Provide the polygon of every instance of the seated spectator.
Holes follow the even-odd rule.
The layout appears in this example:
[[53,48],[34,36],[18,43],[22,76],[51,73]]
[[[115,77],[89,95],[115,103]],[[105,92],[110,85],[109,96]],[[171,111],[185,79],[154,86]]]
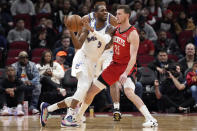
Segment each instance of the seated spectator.
[[51,8],[50,3],[49,3],[45,0],[37,0],[37,2],[35,4],[35,10],[36,14],[43,13],[51,13]]
[[162,17],[162,11],[160,7],[159,8],[158,3],[155,3],[158,1],[154,0],[148,0],[147,2],[147,6],[150,12],[149,16],[150,14],[149,18],[151,16],[156,18],[156,20],[163,18]]
[[157,76],[156,76],[159,81],[161,82],[166,78],[165,73],[165,68],[167,68],[170,63],[173,63],[173,61],[169,59],[168,60],[168,55],[166,50],[162,49],[158,52],[157,56],[156,60],[155,60],[149,64],[148,63],[148,67],[154,71],[155,71]]
[[8,31],[12,28],[13,28],[14,24],[13,19],[10,13],[8,11],[7,13],[8,3],[4,2],[6,3],[0,3],[0,30],[2,27],[6,35]]
[[34,15],[35,13],[35,9],[32,1],[30,0],[16,0],[12,3],[11,8],[10,10],[13,17],[14,16],[20,14],[25,14]]
[[[19,53],[18,58],[18,62],[17,62],[11,65],[15,68],[17,77],[19,79],[24,83],[26,88],[25,89],[25,97],[27,97],[27,95],[30,95],[31,97],[29,104],[29,110],[33,113],[31,114],[35,114],[39,113],[38,108],[37,110],[39,98],[41,91],[40,76],[37,68],[36,67],[35,63],[32,62],[28,60],[28,56],[27,52],[23,51]],[[30,93],[28,92],[31,91]]]
[[173,17],[173,12],[172,11],[168,9],[169,10],[165,10],[164,13],[163,18],[157,21],[156,23],[155,30],[163,30],[167,32],[169,32],[173,34],[175,31],[174,30],[175,26],[174,28]]
[[32,38],[31,47],[31,49],[38,48],[48,48],[48,44],[46,38],[47,32],[45,28],[41,28],[37,35],[33,37],[35,38]]
[[138,51],[138,55],[154,55],[155,47],[154,49],[154,44],[151,42],[153,41],[151,41],[147,38],[146,37],[146,32],[144,30],[140,30],[139,34],[140,32],[140,42]]
[[[58,8],[54,13],[54,20],[55,18],[54,23],[55,26],[56,24],[56,28],[62,28],[62,27],[64,24],[64,17],[67,16],[75,14],[75,12],[71,5],[70,0],[64,0],[62,4],[61,2],[62,5],[58,4],[59,7]],[[60,6],[63,6],[64,7],[62,7]]]
[[178,56],[176,57],[181,58],[183,55],[181,53],[178,45],[174,39],[167,38],[167,34],[166,31],[162,30],[159,31],[159,36],[157,41],[155,45],[155,53],[157,54],[161,48],[164,48],[167,52],[168,54],[172,54]]
[[139,30],[144,30],[146,32],[146,36],[149,40],[153,41],[153,42],[157,40],[157,36],[153,28],[152,29],[152,25],[151,27],[150,25],[146,23],[146,21],[145,17],[141,15],[142,16],[139,16],[137,23],[136,22],[135,27]]
[[72,47],[70,47],[70,37],[62,37],[61,41],[62,45],[61,47],[55,49],[53,55],[56,56],[57,52],[61,51],[65,51],[67,54],[66,59],[64,65],[67,66],[71,67],[72,65],[72,61],[75,54],[75,49]]
[[191,18],[187,18],[187,16],[185,12],[184,11],[180,12],[176,22],[174,23],[175,27],[175,31],[178,36],[182,31],[187,30],[194,30],[195,28],[195,24],[194,26],[193,19]]
[[194,44],[197,48],[197,27],[195,27],[195,29],[193,31],[193,39],[191,40],[192,44],[193,42]]
[[24,41],[30,44],[31,36],[31,32],[27,29],[25,29],[25,24],[23,19],[18,19],[16,23],[16,27],[8,32],[8,34],[7,39],[9,43],[11,43],[15,41]]
[[134,2],[134,6],[132,12],[131,10],[130,20],[133,22],[135,22],[140,14],[142,10],[143,6],[141,1],[140,0],[137,0]]
[[[61,38],[63,37],[67,37],[71,38],[71,35],[69,30],[68,30],[65,26],[60,34],[59,32],[59,35],[57,37],[58,40],[55,42],[54,47],[54,48],[58,48],[61,47],[62,43],[61,42]],[[73,44],[71,40],[70,42],[70,46],[73,47]]]
[[[44,30],[46,34],[45,35],[45,45],[42,45],[46,48],[52,49],[56,40],[57,32],[55,28],[54,29],[52,20],[44,17],[42,17],[39,22],[37,26],[33,29],[32,33],[33,35],[32,40],[34,44],[34,45],[38,45],[38,43],[36,43],[36,40],[40,38],[38,36],[41,34],[39,33],[44,33]],[[38,48],[39,46],[38,47],[34,46],[34,48]],[[43,35],[44,37],[44,34]]]
[[193,64],[196,60],[195,51],[195,45],[194,47],[193,43],[188,43],[185,48],[185,57],[184,57],[180,59],[178,60],[180,61],[178,61],[181,66],[181,70],[184,75],[185,75],[185,73],[188,69],[192,68]]
[[156,18],[150,14],[150,10],[149,12],[148,8],[143,8],[143,11],[142,9],[141,13],[146,19],[146,21],[149,25],[154,26],[154,25],[156,22]]
[[195,107],[197,107],[197,62],[194,62],[193,66],[191,71],[187,73],[186,78],[188,88],[189,87],[192,94],[192,96],[195,100]]
[[42,55],[40,64],[37,64],[36,66],[38,69],[39,73],[41,77],[42,90],[43,92],[52,91],[56,91],[60,93],[61,93],[62,96],[65,96],[66,94],[66,93],[65,89],[62,89],[60,84],[61,82],[61,80],[64,76],[64,71],[59,63],[55,62],[53,62],[52,55],[51,51],[47,51],[49,50],[45,51],[44,51]]
[[16,73],[15,69],[11,66],[7,66],[6,69],[6,73],[7,77],[3,80],[0,86],[0,97],[1,101],[0,102],[3,107],[2,115],[14,115],[15,113],[10,112],[8,107],[17,106],[16,111],[16,115],[24,115],[24,113],[22,109],[22,103],[24,99],[24,93],[23,88],[24,90],[24,86],[23,82],[16,78]]
[[5,51],[3,50],[7,50],[7,39],[5,37],[3,30],[0,29],[0,52]]
[[68,67],[64,66],[64,63],[67,55],[66,52],[62,51],[59,51],[58,53],[57,51],[56,58],[55,62],[59,63],[64,71],[65,71],[70,67],[66,66]]
[[160,85],[158,80],[155,80],[154,87],[155,85],[155,93],[156,97],[159,101],[159,107],[158,105],[160,111],[171,112],[169,113],[180,112],[187,112],[190,106],[191,108],[194,104],[194,100],[191,95],[186,92],[186,87],[183,80],[179,78],[179,74],[176,70],[176,69],[178,65],[173,64],[168,66],[166,74],[167,76],[166,78]]

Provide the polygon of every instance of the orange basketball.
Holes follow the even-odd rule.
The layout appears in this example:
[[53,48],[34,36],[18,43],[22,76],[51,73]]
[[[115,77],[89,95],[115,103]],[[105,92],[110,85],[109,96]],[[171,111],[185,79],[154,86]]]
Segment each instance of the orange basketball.
[[74,31],[72,32],[77,32],[81,30],[82,29],[82,25],[81,18],[79,15],[71,15],[67,17],[66,20],[66,25],[68,29]]

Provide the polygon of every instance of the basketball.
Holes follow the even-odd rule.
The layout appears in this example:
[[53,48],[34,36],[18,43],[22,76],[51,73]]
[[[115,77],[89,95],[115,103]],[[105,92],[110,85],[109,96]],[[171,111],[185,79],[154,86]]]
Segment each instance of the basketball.
[[65,21],[66,23],[67,28],[70,30],[74,32],[78,32],[79,31],[82,29],[82,25],[81,18],[79,15],[71,15],[67,17]]

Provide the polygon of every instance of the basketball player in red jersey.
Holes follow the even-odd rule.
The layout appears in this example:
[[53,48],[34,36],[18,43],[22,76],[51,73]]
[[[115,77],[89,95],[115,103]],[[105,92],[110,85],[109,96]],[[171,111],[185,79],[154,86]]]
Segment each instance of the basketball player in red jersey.
[[145,118],[145,123],[141,124],[145,127],[153,127],[158,126],[157,120],[154,118],[152,116],[143,102],[134,92],[135,88],[135,86],[130,77],[127,77],[135,68],[136,59],[139,45],[139,37],[135,27],[131,26],[129,22],[130,12],[131,12],[129,6],[125,5],[120,5],[117,9],[117,18],[119,25],[116,29],[113,38],[113,45],[114,45],[113,49],[114,53],[113,55],[113,59],[111,63],[101,74],[98,78],[92,85],[89,89],[86,96],[85,100],[81,107],[79,111],[78,118],[80,118],[85,111],[92,102],[96,94],[97,94],[103,89],[110,86],[116,82],[117,81],[118,81],[123,85],[125,93],[129,100],[135,104],[135,105],[144,116]]

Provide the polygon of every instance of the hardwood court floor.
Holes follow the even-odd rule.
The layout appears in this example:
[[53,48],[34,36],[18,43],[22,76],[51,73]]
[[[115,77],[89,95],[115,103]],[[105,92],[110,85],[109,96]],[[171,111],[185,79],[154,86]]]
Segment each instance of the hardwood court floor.
[[157,128],[144,128],[140,125],[143,123],[144,119],[141,115],[134,113],[136,114],[124,114],[122,120],[119,122],[115,122],[111,119],[113,118],[107,114],[100,114],[93,118],[87,117],[87,121],[80,127],[76,128],[68,127],[70,128],[61,128],[60,126],[61,116],[57,115],[58,116],[52,116],[49,120],[46,127],[42,128],[41,127],[39,121],[39,116],[25,116],[21,117],[9,116],[1,116],[0,119],[0,131],[197,131],[197,114],[189,114],[185,115],[181,114],[155,114],[154,117],[158,119],[159,125]]

